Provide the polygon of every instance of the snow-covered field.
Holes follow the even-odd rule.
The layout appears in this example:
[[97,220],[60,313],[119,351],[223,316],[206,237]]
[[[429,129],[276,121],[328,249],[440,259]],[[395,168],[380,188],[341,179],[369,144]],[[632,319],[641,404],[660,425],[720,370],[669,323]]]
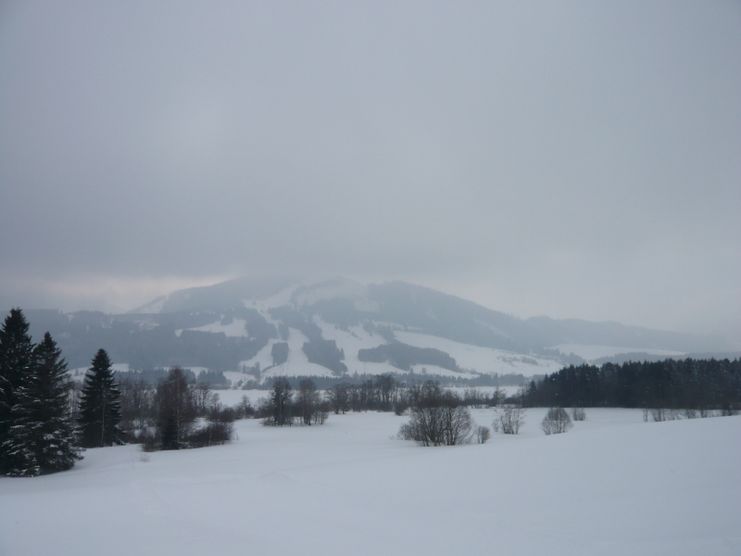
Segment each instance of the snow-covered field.
[[[497,435],[487,444],[445,448],[422,448],[394,438],[405,418],[373,413],[332,416],[324,427],[264,428],[254,421],[237,422],[238,439],[230,445],[190,451],[143,454],[134,446],[90,450],[73,471],[32,479],[0,478],[0,552],[3,556],[86,555],[128,556],[245,555],[491,555],[729,555],[741,555],[741,518],[737,509],[741,494],[741,416],[644,424],[640,410],[588,410],[586,422],[577,423],[569,434],[545,437],[537,428],[545,410],[529,410],[523,434],[517,437]],[[476,422],[489,425],[493,417],[492,410],[475,410]]]

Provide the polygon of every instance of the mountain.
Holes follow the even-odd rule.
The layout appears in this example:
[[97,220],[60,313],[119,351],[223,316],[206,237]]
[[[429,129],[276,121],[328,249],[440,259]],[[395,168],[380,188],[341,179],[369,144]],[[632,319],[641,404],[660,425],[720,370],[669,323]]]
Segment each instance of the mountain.
[[389,372],[474,380],[493,375],[535,375],[553,372],[568,363],[630,357],[636,359],[730,349],[721,339],[609,323],[543,318],[521,319],[433,289],[400,282],[367,285],[343,278],[304,283],[289,279],[242,278],[210,286],[176,291],[126,314],[112,315],[96,312],[27,311],[35,338],[48,329],[59,342],[71,367],[85,367],[99,346],[108,350],[113,360],[137,370],[173,366],[224,371],[233,383],[261,382],[278,375],[332,377]]

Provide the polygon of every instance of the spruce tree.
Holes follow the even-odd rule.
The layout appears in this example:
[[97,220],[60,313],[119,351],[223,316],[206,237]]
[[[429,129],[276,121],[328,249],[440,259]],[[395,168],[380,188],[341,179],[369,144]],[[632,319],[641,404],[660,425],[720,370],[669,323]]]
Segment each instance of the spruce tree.
[[61,351],[47,331],[42,342],[34,349],[32,369],[25,377],[16,394],[17,400],[11,411],[12,424],[7,438],[2,446],[11,457],[11,464],[6,473],[19,476],[31,476],[69,469],[80,456],[75,440],[74,429],[70,416],[68,399],[70,385],[65,361],[61,357]]
[[157,386],[156,401],[158,408],[158,429],[162,450],[180,449],[186,446],[187,438],[196,415],[192,392],[188,385],[185,375],[180,368],[172,368],[166,378]]
[[32,363],[33,343],[28,332],[29,326],[20,308],[16,308],[11,310],[0,330],[0,472],[5,472],[15,465],[12,460],[16,457],[6,450],[4,440],[8,439],[13,422],[12,411],[17,402],[18,391],[27,375],[31,372]]
[[94,447],[109,446],[122,443],[122,434],[119,428],[121,418],[120,409],[120,393],[111,366],[110,360],[105,350],[100,349],[92,360],[91,366],[86,374],[81,396],[79,421],[81,440],[82,445],[87,448]]

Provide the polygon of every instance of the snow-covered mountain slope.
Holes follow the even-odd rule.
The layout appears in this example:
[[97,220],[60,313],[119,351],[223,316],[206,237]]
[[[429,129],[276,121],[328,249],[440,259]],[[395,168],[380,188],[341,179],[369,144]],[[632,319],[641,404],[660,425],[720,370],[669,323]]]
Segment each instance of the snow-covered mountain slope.
[[643,353],[649,355],[664,357],[678,357],[684,355],[682,351],[671,350],[617,346],[594,345],[584,344],[561,344],[552,347],[561,353],[567,355],[574,354],[588,362],[597,361],[601,359],[614,357],[619,355],[626,354]]
[[[228,323],[218,320],[208,324],[187,329],[190,331],[214,333],[215,334],[223,334],[227,337],[248,337],[247,324],[244,319],[233,319]],[[179,336],[183,333],[183,328],[175,331],[175,335]]]
[[116,362],[127,363],[133,369],[151,369],[177,365],[244,374],[262,382],[279,375],[337,377],[386,373],[425,375],[466,379],[514,374],[526,377],[554,372],[566,364],[590,361],[603,357],[680,356],[687,353],[728,350],[730,346],[718,339],[607,323],[545,318],[521,319],[431,289],[400,282],[368,285],[342,278],[307,283],[289,279],[245,278],[211,286],[179,291],[153,301],[136,312],[118,315],[89,312],[66,314],[55,311],[29,311],[33,335],[48,330],[57,338],[71,367],[85,367],[97,349],[103,346]]
[[394,336],[401,342],[418,347],[432,347],[447,353],[454,358],[461,369],[473,371],[480,374],[520,374],[524,376],[530,376],[554,372],[562,368],[563,364],[560,360],[515,353],[497,349],[467,344],[444,338],[413,332],[397,331]]

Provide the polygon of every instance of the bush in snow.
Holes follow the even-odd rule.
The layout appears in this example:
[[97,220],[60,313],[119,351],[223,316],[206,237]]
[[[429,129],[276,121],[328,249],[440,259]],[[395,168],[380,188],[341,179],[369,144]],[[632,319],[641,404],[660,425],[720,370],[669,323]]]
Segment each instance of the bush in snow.
[[565,433],[572,427],[571,419],[566,411],[560,407],[554,407],[549,409],[541,424],[541,428],[546,435]]
[[[656,408],[650,409],[650,414],[654,422],[672,421],[680,418],[680,411],[676,409]],[[648,420],[645,417],[645,411],[644,414],[644,420]]]
[[424,446],[449,446],[467,443],[471,440],[473,423],[470,414],[466,407],[458,405],[459,401],[454,395],[443,391],[437,383],[427,381],[423,386],[415,404],[410,408],[410,421],[401,427],[399,433],[400,438],[407,440],[413,440]]
[[399,437],[405,440],[413,440],[424,446],[449,446],[467,443],[471,437],[472,422],[468,409],[464,407],[444,407],[411,408],[411,420],[400,428]]
[[476,439],[479,444],[484,444],[489,440],[490,436],[490,428],[483,426],[479,426],[476,430]]
[[232,422],[209,422],[203,427],[195,429],[188,435],[186,440],[189,447],[194,448],[225,444],[231,440],[233,429]]
[[277,426],[293,425],[292,402],[292,390],[290,382],[286,378],[280,377],[274,380],[270,398],[263,408],[260,409],[266,414],[263,423],[264,425]]
[[586,419],[586,413],[583,407],[574,407],[572,410],[572,417],[573,421],[585,421]]
[[494,420],[492,427],[495,432],[501,432],[505,434],[518,434],[521,427],[524,423],[526,410],[518,405],[509,404],[502,407],[496,411]]

